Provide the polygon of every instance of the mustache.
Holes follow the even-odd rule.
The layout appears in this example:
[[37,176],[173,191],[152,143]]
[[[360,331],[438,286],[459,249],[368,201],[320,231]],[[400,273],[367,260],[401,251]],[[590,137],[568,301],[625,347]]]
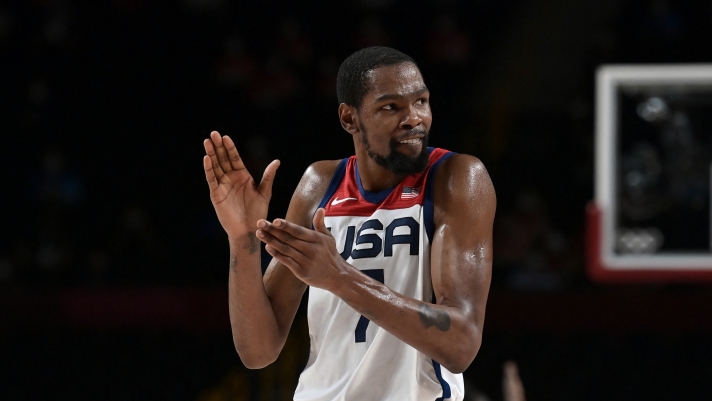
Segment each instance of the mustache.
[[425,138],[427,138],[429,134],[428,132],[420,128],[414,128],[410,130],[409,130],[395,138],[391,141],[397,142],[410,137],[422,135]]

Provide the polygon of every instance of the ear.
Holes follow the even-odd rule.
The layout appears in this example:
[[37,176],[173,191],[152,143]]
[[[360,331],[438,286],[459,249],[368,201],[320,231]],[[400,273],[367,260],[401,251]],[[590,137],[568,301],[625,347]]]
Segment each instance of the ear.
[[340,122],[344,130],[353,135],[360,132],[358,120],[358,116],[355,108],[344,103],[340,103],[338,111]]

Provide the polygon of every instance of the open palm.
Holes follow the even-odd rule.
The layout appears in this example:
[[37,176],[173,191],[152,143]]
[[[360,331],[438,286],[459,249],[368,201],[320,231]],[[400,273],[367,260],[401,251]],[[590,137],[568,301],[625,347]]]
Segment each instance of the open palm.
[[258,219],[266,218],[272,191],[272,184],[279,164],[278,160],[273,161],[266,168],[261,181],[258,186],[247,170],[231,138],[227,136],[222,136],[214,130],[204,142],[206,154],[203,160],[203,164],[210,191],[210,196],[220,222],[230,238],[238,238],[256,229],[256,223]]

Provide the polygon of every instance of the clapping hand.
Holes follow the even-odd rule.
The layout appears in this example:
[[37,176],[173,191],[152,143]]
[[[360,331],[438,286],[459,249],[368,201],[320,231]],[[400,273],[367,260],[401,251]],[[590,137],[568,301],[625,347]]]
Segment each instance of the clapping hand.
[[266,167],[261,181],[258,185],[247,170],[231,138],[227,136],[222,136],[214,130],[204,142],[206,154],[203,159],[203,164],[210,191],[210,197],[217,214],[219,220],[231,239],[239,238],[255,231],[257,220],[266,218],[270,199],[272,194],[272,186],[279,164],[279,160],[274,160]]

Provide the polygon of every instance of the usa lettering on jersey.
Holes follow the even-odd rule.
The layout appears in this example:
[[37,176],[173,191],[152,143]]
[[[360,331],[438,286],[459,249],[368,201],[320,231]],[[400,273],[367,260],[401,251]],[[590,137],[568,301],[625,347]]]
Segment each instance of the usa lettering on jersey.
[[[301,375],[294,399],[299,401],[396,400],[463,400],[464,386],[461,374],[454,374],[361,315],[342,300],[326,290],[309,287],[308,316],[311,347],[307,365]],[[408,176],[394,188],[376,193],[366,191],[361,184],[355,156],[341,161],[320,205],[325,209],[325,223],[334,237],[340,256],[362,273],[383,284],[399,294],[426,302],[432,302],[432,284],[430,274],[430,246],[433,228],[433,206],[430,179],[440,163],[453,153],[432,147],[429,151],[429,164],[424,172]]]
[[[409,244],[410,248],[409,255],[419,255],[419,240],[418,236],[420,229],[420,225],[416,220],[411,217],[405,217],[396,219],[386,226],[383,241],[377,233],[363,233],[368,230],[377,231],[383,231],[384,224],[378,219],[367,220],[361,226],[357,233],[355,225],[349,225],[346,230],[345,240],[340,254],[344,260],[352,259],[373,258],[380,255],[383,250],[383,256],[388,257],[393,257],[393,246],[396,244]],[[410,229],[410,234],[396,234],[396,229],[400,227],[406,227]],[[370,244],[371,246],[366,249],[358,249],[354,250],[354,246],[363,245]],[[331,227],[327,228],[331,231]]]

